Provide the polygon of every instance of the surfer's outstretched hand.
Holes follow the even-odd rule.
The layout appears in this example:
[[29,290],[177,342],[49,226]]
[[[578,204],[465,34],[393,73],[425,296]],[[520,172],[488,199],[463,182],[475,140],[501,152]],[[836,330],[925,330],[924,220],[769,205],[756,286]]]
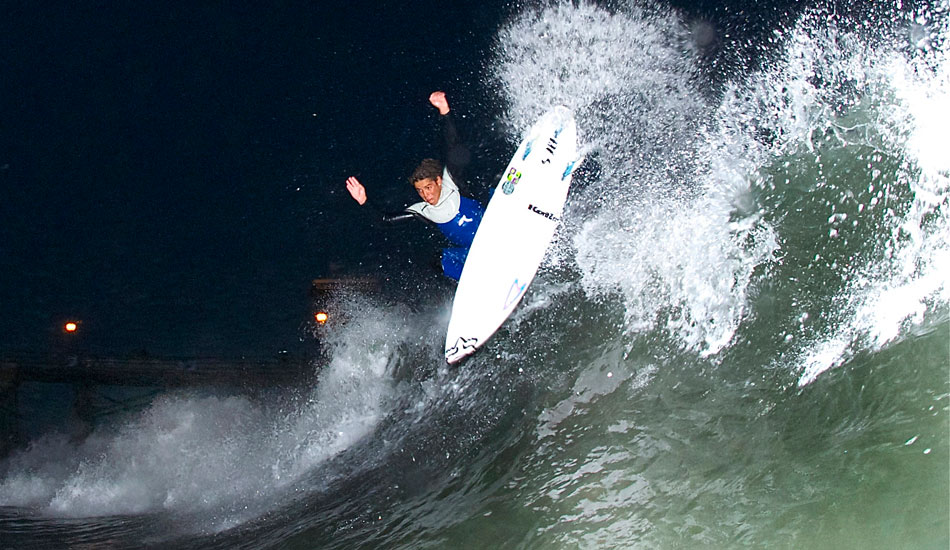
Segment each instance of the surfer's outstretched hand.
[[346,187],[352,198],[358,202],[361,205],[365,204],[367,197],[365,187],[360,183],[356,177],[350,176],[346,181]]
[[429,95],[429,100],[431,104],[439,110],[440,115],[445,115],[449,112],[450,108],[444,92],[442,91],[436,91]]

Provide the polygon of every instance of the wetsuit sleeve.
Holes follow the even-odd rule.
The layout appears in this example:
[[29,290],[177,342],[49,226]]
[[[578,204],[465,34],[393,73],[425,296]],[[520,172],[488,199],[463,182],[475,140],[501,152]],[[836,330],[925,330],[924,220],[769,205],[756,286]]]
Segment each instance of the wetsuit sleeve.
[[381,219],[384,223],[391,224],[401,223],[409,220],[420,219],[416,214],[406,211],[391,213],[383,213]]
[[471,154],[469,149],[462,139],[453,112],[449,111],[446,115],[440,115],[443,145],[442,160],[462,194],[469,195],[465,179],[466,175],[466,169],[471,160]]
[[412,212],[406,210],[395,212],[384,212],[380,210],[369,199],[362,206],[370,215],[375,221],[387,224],[400,224],[410,220],[418,219],[424,221],[428,221]]

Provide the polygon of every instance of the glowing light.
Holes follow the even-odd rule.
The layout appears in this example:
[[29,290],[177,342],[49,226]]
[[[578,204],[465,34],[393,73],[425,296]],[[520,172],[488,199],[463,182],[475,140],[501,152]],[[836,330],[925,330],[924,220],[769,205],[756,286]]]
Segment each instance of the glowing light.
[[320,324],[325,324],[328,319],[328,314],[325,312],[321,311],[315,314],[315,320]]
[[70,321],[65,324],[64,327],[65,332],[69,333],[73,333],[77,331],[78,329],[78,323]]

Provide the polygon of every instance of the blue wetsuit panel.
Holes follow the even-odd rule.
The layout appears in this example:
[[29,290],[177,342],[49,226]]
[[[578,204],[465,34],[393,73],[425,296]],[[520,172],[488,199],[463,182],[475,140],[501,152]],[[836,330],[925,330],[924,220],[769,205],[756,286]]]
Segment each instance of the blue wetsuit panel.
[[447,248],[443,249],[441,264],[445,275],[457,281],[459,280],[469,249],[457,247],[455,248]]
[[485,209],[475,200],[465,197],[460,197],[459,211],[453,219],[445,223],[437,224],[441,232],[455,245],[467,248],[470,247]]
[[451,221],[441,224],[437,224],[440,230],[452,244],[458,247],[443,249],[442,265],[445,275],[458,281],[466,258],[484,211],[481,205],[475,200],[465,197],[460,197],[459,213]]

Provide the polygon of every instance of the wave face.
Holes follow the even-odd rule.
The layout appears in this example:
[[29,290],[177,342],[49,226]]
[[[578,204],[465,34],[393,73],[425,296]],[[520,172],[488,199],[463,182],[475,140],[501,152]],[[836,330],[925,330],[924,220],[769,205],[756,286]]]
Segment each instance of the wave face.
[[252,548],[618,548],[719,547],[838,548],[947,547],[948,540],[950,356],[950,215],[950,75],[947,3],[906,10],[883,9],[854,18],[813,9],[765,38],[755,66],[719,71],[704,52],[716,34],[711,25],[659,7],[557,4],[521,12],[500,29],[486,63],[488,84],[502,102],[495,115],[509,142],[552,104],[573,108],[587,161],[578,173],[554,248],[522,306],[490,343],[459,369],[445,369],[440,358],[449,300],[415,308],[354,294],[337,297],[348,322],[321,333],[328,346],[311,390],[256,398],[176,392],[77,443],[64,436],[45,436],[0,464],[0,530],[14,542]]

